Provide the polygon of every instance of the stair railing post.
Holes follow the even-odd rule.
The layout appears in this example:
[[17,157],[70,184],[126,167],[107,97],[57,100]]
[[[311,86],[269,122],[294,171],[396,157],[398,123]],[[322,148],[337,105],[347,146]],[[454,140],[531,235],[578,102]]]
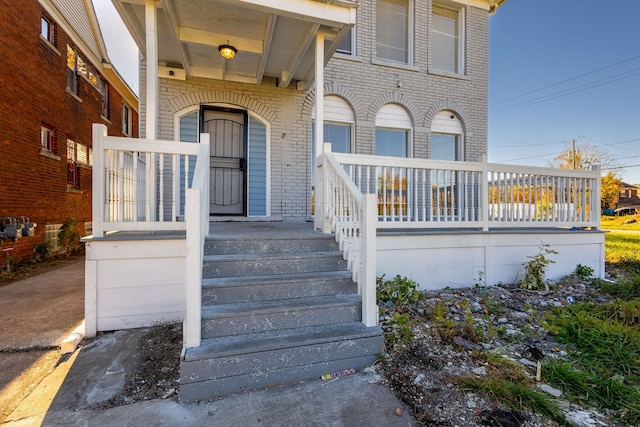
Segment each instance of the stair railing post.
[[362,321],[367,327],[378,326],[378,308],[376,304],[376,252],[377,198],[375,194],[363,194],[363,208],[362,227],[360,231],[362,232],[361,245],[361,259],[363,274],[361,275],[362,283],[361,287],[362,299]]
[[[328,234],[332,232],[330,212],[333,209],[331,196],[333,191],[329,177],[329,171],[328,162],[324,162],[328,164],[323,165],[324,170],[322,186],[323,190],[323,202],[321,206],[322,220],[322,233]],[[331,152],[331,143],[323,143],[323,155],[326,159],[326,154]]]
[[201,194],[201,189],[197,188],[186,189],[185,200],[186,242],[186,284],[184,334],[184,342],[186,347],[199,347],[201,339],[201,293],[202,271],[202,254],[203,246],[201,243],[201,233],[205,232],[201,228],[200,216]]

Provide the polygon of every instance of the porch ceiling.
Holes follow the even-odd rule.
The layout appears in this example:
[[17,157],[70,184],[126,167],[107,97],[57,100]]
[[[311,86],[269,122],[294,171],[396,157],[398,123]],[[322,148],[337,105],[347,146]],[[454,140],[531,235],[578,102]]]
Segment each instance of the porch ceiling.
[[[185,70],[187,76],[260,84],[264,76],[277,78],[280,86],[285,87],[296,80],[307,84],[314,78],[314,38],[319,31],[325,34],[325,64],[331,56],[355,21],[355,3],[337,0],[155,0],[157,11],[158,43],[158,60],[160,64]],[[145,0],[112,0],[142,53],[146,58]],[[220,44],[230,44],[239,50],[233,60],[224,60],[217,51]]]

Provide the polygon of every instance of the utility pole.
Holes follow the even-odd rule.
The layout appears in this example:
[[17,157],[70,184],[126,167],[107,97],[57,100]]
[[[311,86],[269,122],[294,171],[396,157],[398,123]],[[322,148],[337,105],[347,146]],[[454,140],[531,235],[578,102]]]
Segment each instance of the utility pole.
[[572,145],[573,164],[573,168],[575,171],[576,167],[576,156],[575,143],[575,139],[572,139],[571,141]]

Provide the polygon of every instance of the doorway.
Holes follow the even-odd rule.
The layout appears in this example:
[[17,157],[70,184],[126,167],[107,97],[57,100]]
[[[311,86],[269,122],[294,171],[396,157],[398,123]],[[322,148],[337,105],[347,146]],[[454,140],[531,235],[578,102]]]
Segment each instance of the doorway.
[[201,111],[202,119],[202,132],[210,134],[210,206],[209,211],[211,216],[226,215],[246,216],[247,212],[246,196],[247,168],[246,148],[247,134],[247,112],[228,108],[204,107]]

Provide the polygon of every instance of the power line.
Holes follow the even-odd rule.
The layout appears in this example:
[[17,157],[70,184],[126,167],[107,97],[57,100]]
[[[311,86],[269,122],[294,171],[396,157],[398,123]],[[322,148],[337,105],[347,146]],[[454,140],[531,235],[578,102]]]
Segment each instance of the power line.
[[603,67],[581,74],[577,76],[566,79],[559,82],[526,92],[522,94],[511,97],[497,102],[492,105],[495,105],[507,102],[511,100],[516,99],[550,88],[587,76],[624,63],[640,58],[640,55],[639,55],[615,63],[607,66]]
[[632,70],[591,82],[586,83],[570,88],[529,100],[520,102],[513,105],[504,107],[493,112],[493,114],[498,114],[522,108],[540,103],[579,92],[615,82],[621,80],[640,74],[640,67]]

